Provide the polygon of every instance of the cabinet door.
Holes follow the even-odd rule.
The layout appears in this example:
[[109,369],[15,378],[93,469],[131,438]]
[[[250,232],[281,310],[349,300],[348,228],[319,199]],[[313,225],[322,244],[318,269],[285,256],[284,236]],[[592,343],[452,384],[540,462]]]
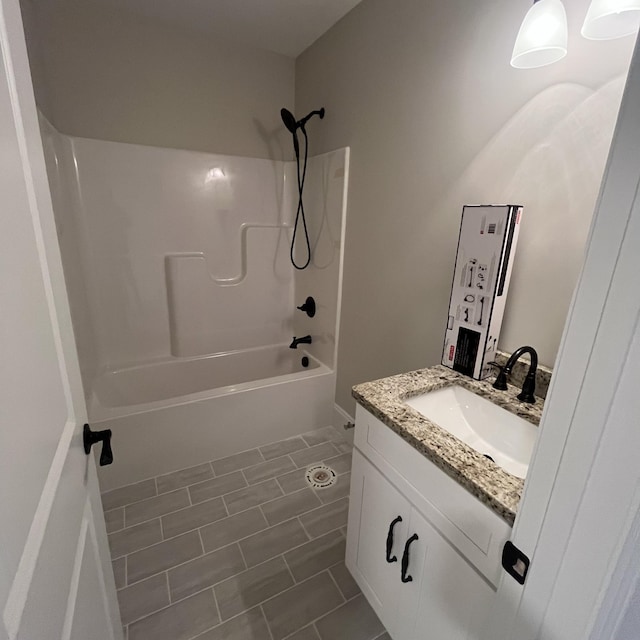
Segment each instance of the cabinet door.
[[495,592],[492,587],[414,508],[409,522],[408,539],[415,533],[418,537],[409,545],[407,574],[412,577],[412,581],[402,584],[398,614],[397,632],[393,637],[397,640],[469,640],[476,638],[495,597]]
[[[399,601],[401,562],[411,511],[410,504],[380,472],[355,449],[353,455],[346,560],[346,564],[373,608],[393,638]],[[396,522],[392,529],[392,542],[388,557],[397,559],[392,562],[387,562],[387,543],[391,525]]]

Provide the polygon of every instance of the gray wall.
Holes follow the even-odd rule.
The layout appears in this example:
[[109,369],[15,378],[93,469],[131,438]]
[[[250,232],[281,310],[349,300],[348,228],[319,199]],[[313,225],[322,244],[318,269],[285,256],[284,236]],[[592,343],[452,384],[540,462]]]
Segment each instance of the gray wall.
[[277,54],[230,44],[176,27],[170,27],[135,15],[111,11],[80,0],[41,1],[23,0],[23,14],[37,102],[42,111],[59,131],[71,135],[106,140],[263,158],[288,159],[290,155],[290,136],[284,134],[279,115],[280,107],[292,108],[294,95],[294,60]]
[[565,0],[570,26],[569,54],[563,61],[545,68],[525,71],[512,69],[509,62],[515,36],[529,4],[504,0],[470,2],[466,0],[365,0],[296,60],[296,110],[300,113],[323,106],[328,110],[324,121],[313,128],[312,146],[315,153],[350,145],[351,157],[344,286],[338,368],[337,404],[352,412],[351,387],[356,383],[440,362],[461,209],[465,203],[523,203],[525,210],[501,341],[503,351],[530,343],[539,350],[543,364],[553,365],[571,295],[580,269],[584,244],[601,180],[633,44],[632,38],[598,43],[586,41],[578,33],[588,4],[582,0]]

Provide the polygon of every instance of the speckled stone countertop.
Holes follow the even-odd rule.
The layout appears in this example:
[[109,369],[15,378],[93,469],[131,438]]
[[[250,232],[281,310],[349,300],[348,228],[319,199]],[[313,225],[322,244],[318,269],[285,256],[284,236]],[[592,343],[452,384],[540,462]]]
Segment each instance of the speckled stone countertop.
[[499,391],[492,388],[492,380],[478,381],[458,373],[446,367],[436,366],[357,385],[353,387],[352,395],[360,404],[484,503],[507,522],[513,524],[523,488],[524,481],[506,472],[494,463],[427,419],[402,401],[406,398],[453,385],[459,385],[487,399],[534,424],[539,425],[542,409],[542,401],[538,399],[535,404],[522,403],[516,399],[519,389],[510,385],[508,391]]

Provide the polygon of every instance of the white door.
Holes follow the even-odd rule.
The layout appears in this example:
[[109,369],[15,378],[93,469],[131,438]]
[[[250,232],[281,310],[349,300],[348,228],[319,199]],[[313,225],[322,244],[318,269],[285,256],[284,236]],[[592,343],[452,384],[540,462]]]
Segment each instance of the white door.
[[[495,610],[481,640],[584,640],[588,638],[610,640],[629,603],[627,598],[639,573],[638,564],[640,518],[633,520],[640,511],[639,421],[640,339],[640,251],[640,48],[637,43],[587,247],[582,273],[573,299],[541,425],[541,430],[511,539],[532,561],[524,587],[504,574],[498,589]],[[622,551],[635,550],[626,567]],[[629,584],[615,582],[623,576]],[[640,637],[640,630],[636,628],[634,638]]]
[[93,458],[83,453],[82,428],[86,415],[36,115],[18,0],[0,0],[0,305],[0,585],[0,640],[120,640],[122,635]]

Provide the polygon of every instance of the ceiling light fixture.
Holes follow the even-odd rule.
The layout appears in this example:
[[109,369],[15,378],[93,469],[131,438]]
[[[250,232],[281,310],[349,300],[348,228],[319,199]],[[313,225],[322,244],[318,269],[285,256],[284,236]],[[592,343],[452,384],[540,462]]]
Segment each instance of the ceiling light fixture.
[[595,40],[604,40],[613,39],[633,34],[637,31],[640,25],[640,0],[592,0],[587,13],[581,32],[584,38]]
[[512,67],[523,69],[539,67],[554,63],[566,56],[568,35],[567,19],[565,9],[561,0],[534,0],[534,3],[524,18],[514,46],[511,62]]

